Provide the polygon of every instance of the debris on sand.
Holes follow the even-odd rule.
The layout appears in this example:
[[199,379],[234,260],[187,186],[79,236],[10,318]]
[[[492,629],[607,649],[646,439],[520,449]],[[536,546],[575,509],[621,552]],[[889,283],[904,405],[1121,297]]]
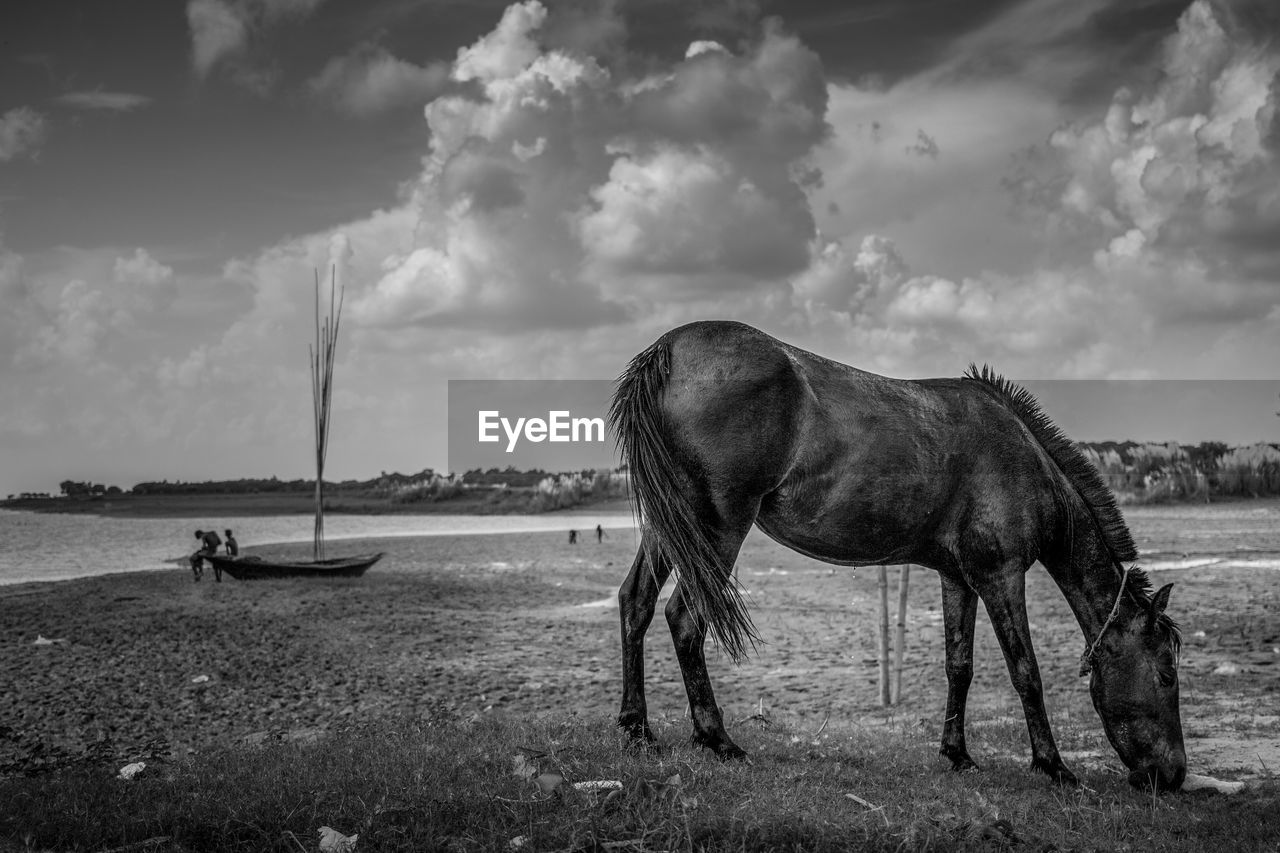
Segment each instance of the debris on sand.
[[1205,775],[1188,773],[1185,778],[1181,790],[1185,792],[1204,791],[1212,791],[1228,795],[1238,793],[1245,787],[1245,783],[1241,781],[1231,781],[1221,780]]
[[126,765],[119,770],[117,778],[128,781],[134,779],[140,772],[144,770],[147,766],[145,762],[135,762]]

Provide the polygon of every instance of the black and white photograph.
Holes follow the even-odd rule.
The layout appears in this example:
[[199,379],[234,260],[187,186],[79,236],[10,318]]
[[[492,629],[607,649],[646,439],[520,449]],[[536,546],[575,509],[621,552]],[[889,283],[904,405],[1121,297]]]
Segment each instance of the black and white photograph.
[[1260,0],[9,0],[0,10],[0,850],[104,853],[464,851],[1270,851],[1280,851],[1280,3]]

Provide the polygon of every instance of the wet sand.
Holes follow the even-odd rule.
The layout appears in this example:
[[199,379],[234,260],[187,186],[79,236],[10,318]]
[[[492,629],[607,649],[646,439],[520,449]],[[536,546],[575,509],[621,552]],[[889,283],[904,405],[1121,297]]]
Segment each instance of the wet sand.
[[[343,721],[451,709],[532,719],[542,713],[593,715],[607,726],[619,700],[619,630],[613,597],[632,560],[636,542],[631,532],[611,531],[607,539],[568,546],[564,534],[522,534],[378,540],[332,546],[334,553],[386,550],[389,555],[363,578],[214,583],[211,571],[198,584],[182,569],[0,588],[0,764],[19,762],[36,747],[75,755],[107,735],[122,758],[141,751],[149,741],[176,756],[220,743],[274,736],[302,737]],[[878,707],[876,651],[876,569],[841,569],[808,560],[753,532],[737,564],[765,645],[740,667],[709,651],[713,682],[729,722],[746,720],[758,711],[795,725],[845,727],[918,721],[926,737],[938,737],[945,694],[939,588],[935,574],[919,568],[912,573],[903,702],[889,713]],[[1169,610],[1185,631],[1181,676],[1183,722],[1192,771],[1232,778],[1262,777],[1280,766],[1280,577],[1273,569],[1212,568],[1154,574],[1154,583],[1177,582]],[[1085,737],[1062,745],[1072,763],[1118,766],[1089,703],[1086,681],[1074,674],[1084,642],[1062,597],[1042,568],[1028,574],[1030,619],[1052,716],[1079,722]],[[980,764],[989,752],[982,731],[993,720],[1022,718],[989,622],[979,609],[969,747]],[[647,658],[650,713],[680,717],[686,698],[661,614],[650,629]]]

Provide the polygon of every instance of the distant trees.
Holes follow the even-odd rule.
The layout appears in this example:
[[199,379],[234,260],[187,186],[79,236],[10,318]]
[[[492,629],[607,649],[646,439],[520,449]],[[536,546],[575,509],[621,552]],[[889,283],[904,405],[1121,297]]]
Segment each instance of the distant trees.
[[116,486],[109,487],[99,483],[84,482],[65,480],[59,484],[60,493],[67,497],[79,497],[100,496],[106,494],[119,494],[123,492]]
[[462,478],[468,485],[489,486],[499,486],[504,485],[511,488],[534,487],[552,474],[541,469],[534,469],[526,471],[519,470],[510,465],[503,469],[493,468],[483,470],[479,468],[468,470],[463,474]]

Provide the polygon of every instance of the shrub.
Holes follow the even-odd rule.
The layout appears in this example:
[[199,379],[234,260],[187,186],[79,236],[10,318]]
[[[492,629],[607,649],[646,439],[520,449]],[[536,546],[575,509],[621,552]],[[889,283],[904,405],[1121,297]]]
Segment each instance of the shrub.
[[1267,495],[1280,495],[1280,450],[1266,443],[1259,443],[1251,446],[1232,449],[1216,459],[1215,476],[1218,494],[1257,497]]
[[590,471],[545,477],[536,486],[530,501],[530,509],[539,512],[567,508],[581,504],[585,501],[624,496],[627,490],[628,478],[625,472],[606,469],[597,469]]
[[461,479],[450,475],[446,477],[433,473],[428,476],[394,487],[390,495],[391,502],[400,503],[434,502],[452,499],[461,494],[465,487]]

